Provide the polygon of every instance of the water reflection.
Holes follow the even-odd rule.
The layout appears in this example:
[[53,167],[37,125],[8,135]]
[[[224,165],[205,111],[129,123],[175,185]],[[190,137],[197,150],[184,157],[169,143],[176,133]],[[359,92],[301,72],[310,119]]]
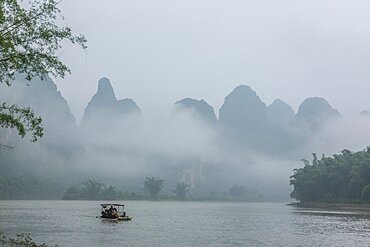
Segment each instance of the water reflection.
[[305,215],[318,216],[326,216],[352,218],[358,218],[362,219],[365,218],[370,219],[370,213],[366,212],[362,212],[344,211],[334,211],[326,210],[310,209],[304,208],[306,209],[298,209],[296,208],[293,212],[297,214]]
[[296,234],[301,234],[314,237],[328,243],[333,243],[330,245],[347,246],[353,245],[356,246],[368,246],[367,239],[370,234],[370,214],[367,212],[341,211],[335,210],[336,211],[305,208],[293,208],[292,213],[297,216],[295,223],[296,227]]

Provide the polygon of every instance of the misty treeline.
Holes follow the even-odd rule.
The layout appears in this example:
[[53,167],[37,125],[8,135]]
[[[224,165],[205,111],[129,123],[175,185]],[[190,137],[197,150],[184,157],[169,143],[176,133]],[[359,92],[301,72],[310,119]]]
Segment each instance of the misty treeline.
[[94,180],[90,180],[90,179],[80,184],[80,186],[69,186],[63,195],[62,199],[67,200],[119,200],[136,199],[136,194],[134,193],[123,192],[118,190],[114,186],[110,185],[108,186],[101,182]]
[[290,196],[302,202],[349,202],[353,203],[370,202],[370,147],[367,147],[365,150],[354,152],[345,149],[339,154],[335,154],[331,157],[323,157],[319,160],[314,153],[312,163],[306,160],[302,160],[305,164],[304,168],[296,169],[291,177],[290,183],[294,188]]
[[82,183],[78,186],[72,186],[68,187],[63,196],[62,199],[67,200],[129,200],[146,199],[157,200],[159,192],[163,189],[165,180],[155,177],[146,177],[144,183],[144,187],[140,190],[147,193],[140,193],[130,192],[119,190],[114,186],[110,185],[108,186],[101,182],[94,180],[90,179]]
[[0,176],[0,199],[6,200],[7,199],[57,199],[61,197],[65,189],[64,186],[53,181],[38,177],[25,176],[11,177],[4,177]]
[[114,186],[110,185],[108,186],[101,182],[91,179],[84,182],[77,186],[73,185],[68,187],[65,191],[62,197],[63,200],[148,200],[146,199],[155,200],[159,200],[163,199],[168,200],[216,200],[245,201],[259,198],[258,192],[255,190],[247,188],[237,184],[233,185],[228,191],[218,195],[214,192],[211,192],[208,196],[194,197],[191,193],[190,186],[183,182],[178,182],[174,188],[164,193],[160,194],[160,192],[165,188],[165,180],[158,177],[146,177],[143,184],[144,186],[139,191],[141,192],[130,192],[119,190]]

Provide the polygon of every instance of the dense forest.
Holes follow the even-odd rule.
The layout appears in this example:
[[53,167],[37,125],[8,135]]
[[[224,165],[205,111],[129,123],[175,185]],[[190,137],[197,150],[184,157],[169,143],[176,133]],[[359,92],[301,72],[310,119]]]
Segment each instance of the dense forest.
[[40,177],[21,176],[15,177],[0,177],[0,200],[19,199],[60,199],[65,189],[63,185],[57,183]]
[[319,160],[314,153],[312,164],[306,160],[302,160],[305,164],[304,168],[296,169],[291,177],[290,184],[295,187],[290,196],[302,202],[337,202],[360,203],[370,202],[370,147],[367,147],[365,150],[354,152],[347,150],[343,150],[340,154],[336,154],[331,157],[323,157]]

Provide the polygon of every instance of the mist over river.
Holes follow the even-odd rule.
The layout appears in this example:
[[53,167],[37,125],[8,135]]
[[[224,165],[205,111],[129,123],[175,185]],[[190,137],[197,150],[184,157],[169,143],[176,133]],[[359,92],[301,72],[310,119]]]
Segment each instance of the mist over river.
[[29,232],[37,243],[45,242],[62,246],[208,246],[368,246],[370,233],[370,215],[365,213],[330,211],[325,211],[295,208],[281,203],[248,203],[198,202],[166,202],[130,201],[125,203],[127,214],[134,217],[134,221],[114,223],[97,218],[100,212],[99,202],[95,201],[0,201],[0,230],[10,237],[18,233]]

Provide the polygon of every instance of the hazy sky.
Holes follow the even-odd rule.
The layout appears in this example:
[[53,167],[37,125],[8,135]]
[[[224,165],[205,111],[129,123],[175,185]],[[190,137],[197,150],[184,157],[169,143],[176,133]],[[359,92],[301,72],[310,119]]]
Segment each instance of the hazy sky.
[[75,32],[86,34],[89,49],[85,52],[68,45],[62,50],[61,57],[71,68],[73,74],[56,82],[63,95],[67,99],[74,114],[80,119],[84,108],[97,89],[97,82],[102,75],[110,78],[118,98],[133,98],[147,116],[166,116],[172,108],[174,102],[185,97],[204,99],[215,108],[217,115],[225,97],[238,84],[249,84],[268,105],[276,98],[280,98],[292,105],[295,110],[304,98],[312,96],[324,97],[343,114],[351,115],[370,108],[370,1],[364,0],[314,0],[306,1],[290,0],[271,1],[255,0],[107,0],[102,1],[80,0],[64,0],[61,5],[66,24],[72,27]]

